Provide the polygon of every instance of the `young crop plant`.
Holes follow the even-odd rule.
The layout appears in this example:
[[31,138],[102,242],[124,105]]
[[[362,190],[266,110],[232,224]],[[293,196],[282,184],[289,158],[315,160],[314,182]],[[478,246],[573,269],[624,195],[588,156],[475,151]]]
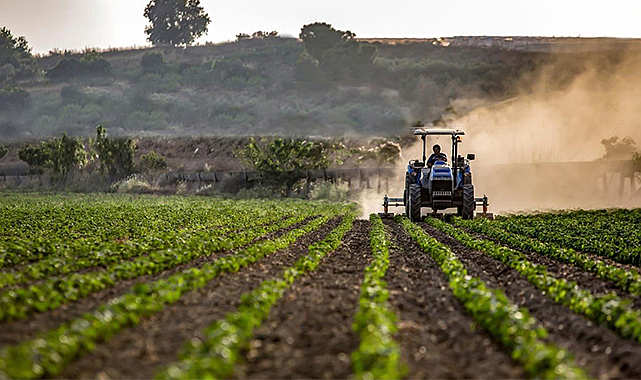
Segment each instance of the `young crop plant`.
[[264,217],[252,217],[252,211],[244,213],[239,212],[233,213],[229,212],[211,220],[185,230],[170,230],[160,234],[152,234],[139,240],[122,243],[110,241],[87,246],[84,242],[77,244],[71,242],[63,249],[56,253],[18,270],[0,272],[0,288],[10,285],[20,284],[24,282],[43,279],[48,277],[64,275],[83,269],[95,267],[105,267],[138,257],[154,251],[179,248],[179,246],[185,244],[185,240],[200,233],[208,233],[215,228],[217,236],[224,236],[244,230],[271,224],[276,224],[291,213],[275,211]]
[[594,295],[589,291],[578,287],[576,283],[557,278],[548,274],[545,266],[531,263],[523,253],[499,245],[491,241],[477,239],[460,229],[433,218],[429,218],[425,221],[432,226],[451,236],[469,248],[482,252],[516,270],[531,283],[554,301],[567,307],[578,314],[582,314],[598,324],[604,324],[624,338],[630,338],[641,343],[641,310],[632,309],[630,300],[622,299],[614,293],[603,295]]
[[287,268],[279,279],[271,279],[263,281],[259,287],[242,296],[240,305],[237,312],[231,313],[211,326],[206,332],[206,338],[202,341],[190,341],[183,350],[180,361],[160,372],[156,377],[160,379],[228,378],[232,375],[235,364],[239,361],[242,349],[247,347],[255,329],[259,327],[267,317],[272,307],[297,278],[316,269],[324,256],[337,249],[345,233],[351,229],[356,214],[352,212],[346,215],[338,226],[325,237],[322,241],[311,244],[308,249],[308,254],[300,259],[291,267]]
[[388,302],[389,294],[387,287],[383,279],[389,265],[389,241],[386,236],[383,222],[377,214],[371,214],[370,219],[372,226],[370,237],[373,258],[371,263],[366,269],[359,299],[359,307],[354,319],[353,328],[360,338],[360,343],[358,349],[352,353],[352,361],[356,378],[365,379],[398,379],[403,377],[405,369],[401,361],[401,349],[393,337],[397,330],[397,317],[391,310]]
[[405,230],[415,242],[439,264],[448,279],[450,288],[456,297],[477,323],[485,329],[493,338],[510,352],[513,359],[522,365],[526,374],[530,377],[536,378],[557,379],[564,378],[569,379],[588,378],[582,368],[578,367],[568,352],[550,343],[546,343],[547,330],[538,324],[525,308],[520,309],[500,290],[488,288],[482,280],[468,275],[463,263],[444,245],[428,235],[419,227],[403,216],[399,216],[395,219],[402,224]]
[[[507,218],[499,218],[498,223],[507,231],[531,237],[541,241],[556,244],[563,247],[573,248],[578,251],[592,253],[612,260],[622,264],[630,264],[641,268],[641,252],[638,223],[621,221],[617,221],[616,215],[603,215],[585,212],[575,212],[571,218],[567,217],[557,220],[553,218],[554,214],[546,214],[532,218],[519,216]],[[559,235],[559,229],[565,232]]]
[[212,235],[211,231],[201,231],[184,238],[178,245],[170,249],[165,249],[128,261],[115,264],[103,270],[79,274],[75,274],[65,277],[51,280],[24,288],[11,289],[0,293],[0,321],[4,321],[23,318],[32,313],[55,309],[65,303],[79,299],[96,292],[114,286],[118,281],[135,278],[146,275],[153,275],[163,271],[191,261],[199,257],[217,252],[238,248],[272,232],[300,223],[315,213],[310,206],[308,211],[286,219],[280,222],[264,226],[256,226],[249,231],[243,233],[226,236]]
[[276,251],[287,248],[302,236],[319,228],[330,219],[346,212],[354,213],[353,206],[335,205],[326,207],[324,213],[319,217],[272,240],[259,241],[236,253],[204,264],[199,268],[189,268],[167,278],[148,283],[137,283],[130,292],[100,306],[92,312],[52,330],[45,332],[36,338],[17,345],[4,347],[0,352],[0,378],[29,378],[50,377],[58,375],[64,370],[68,363],[94,348],[97,343],[105,340],[127,327],[138,324],[142,318],[148,317],[161,310],[168,304],[174,303],[185,293],[202,287],[221,273],[233,273],[246,266],[251,264]]
[[524,250],[544,255],[552,258],[558,261],[575,266],[596,274],[597,276],[613,282],[618,287],[630,293],[635,296],[641,296],[641,276],[637,270],[624,268],[611,265],[582,253],[576,251],[570,248],[563,248],[551,243],[545,243],[529,237],[508,232],[499,227],[494,223],[484,219],[479,219],[471,221],[453,217],[452,221],[454,225],[462,227],[484,234],[505,244],[514,249]]

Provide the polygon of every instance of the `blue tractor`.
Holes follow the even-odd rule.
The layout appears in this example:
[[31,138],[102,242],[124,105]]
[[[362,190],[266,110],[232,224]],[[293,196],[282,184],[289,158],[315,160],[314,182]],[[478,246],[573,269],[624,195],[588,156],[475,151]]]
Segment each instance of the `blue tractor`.
[[[414,130],[414,135],[421,136],[423,147],[422,160],[410,160],[405,175],[405,186],[403,198],[390,198],[385,196],[383,205],[385,209],[384,215],[388,215],[388,206],[404,206],[406,216],[413,221],[421,221],[421,208],[431,208],[436,216],[438,211],[456,207],[457,215],[465,219],[473,219],[477,204],[484,206],[482,216],[492,218],[491,214],[487,214],[488,197],[475,198],[470,162],[475,159],[475,155],[471,153],[465,157],[458,155],[458,145],[461,141],[461,136],[465,135],[465,131],[450,129],[420,129]],[[445,154],[438,155],[429,166],[426,157],[426,144],[427,136],[450,136],[452,142],[451,163]]]

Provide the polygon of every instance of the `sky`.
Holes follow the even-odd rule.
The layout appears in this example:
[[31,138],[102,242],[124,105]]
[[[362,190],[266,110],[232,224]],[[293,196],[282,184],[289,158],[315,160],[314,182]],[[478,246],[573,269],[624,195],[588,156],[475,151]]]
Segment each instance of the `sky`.
[[[328,22],[338,29],[351,30],[359,37],[422,38],[470,35],[527,36],[641,37],[641,0],[539,0],[535,1],[509,0],[414,0],[383,1],[379,0],[318,0],[314,1],[296,0],[200,0],[212,20],[208,34],[200,38],[198,42],[220,42],[234,40],[237,33],[251,33],[258,30],[276,30],[282,35],[297,36],[302,25],[318,21]],[[0,0],[0,26],[7,26],[15,36],[25,36],[36,53],[46,53],[53,49],[82,49],[86,47],[123,47],[148,45],[144,31],[146,21],[142,11],[149,0]]]

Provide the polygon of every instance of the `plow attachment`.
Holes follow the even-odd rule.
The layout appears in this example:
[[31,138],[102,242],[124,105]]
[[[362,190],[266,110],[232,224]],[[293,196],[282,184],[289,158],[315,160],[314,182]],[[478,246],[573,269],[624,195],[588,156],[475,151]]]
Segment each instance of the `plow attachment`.
[[[382,204],[384,211],[378,215],[382,218],[394,218],[394,213],[389,213],[389,207],[405,207],[404,198],[396,197],[388,197],[386,194],[383,199],[383,204]],[[481,206],[483,211],[482,213],[476,213],[475,217],[479,217],[486,218],[491,220],[494,219],[493,213],[488,213],[488,209],[489,203],[488,197],[484,195],[483,197],[475,198],[475,206]],[[436,214],[435,212],[434,216],[439,216],[442,214]]]

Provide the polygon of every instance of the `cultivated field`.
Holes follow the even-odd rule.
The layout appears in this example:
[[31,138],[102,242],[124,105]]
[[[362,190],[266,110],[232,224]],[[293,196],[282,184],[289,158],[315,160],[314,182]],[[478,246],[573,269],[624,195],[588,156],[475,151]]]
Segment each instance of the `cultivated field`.
[[234,200],[205,197],[168,197],[105,195],[49,195],[0,193],[0,378],[375,378],[641,378],[641,210],[574,211],[557,214],[503,217],[496,220],[429,219],[415,224],[404,218],[359,220],[356,205],[294,200]]

